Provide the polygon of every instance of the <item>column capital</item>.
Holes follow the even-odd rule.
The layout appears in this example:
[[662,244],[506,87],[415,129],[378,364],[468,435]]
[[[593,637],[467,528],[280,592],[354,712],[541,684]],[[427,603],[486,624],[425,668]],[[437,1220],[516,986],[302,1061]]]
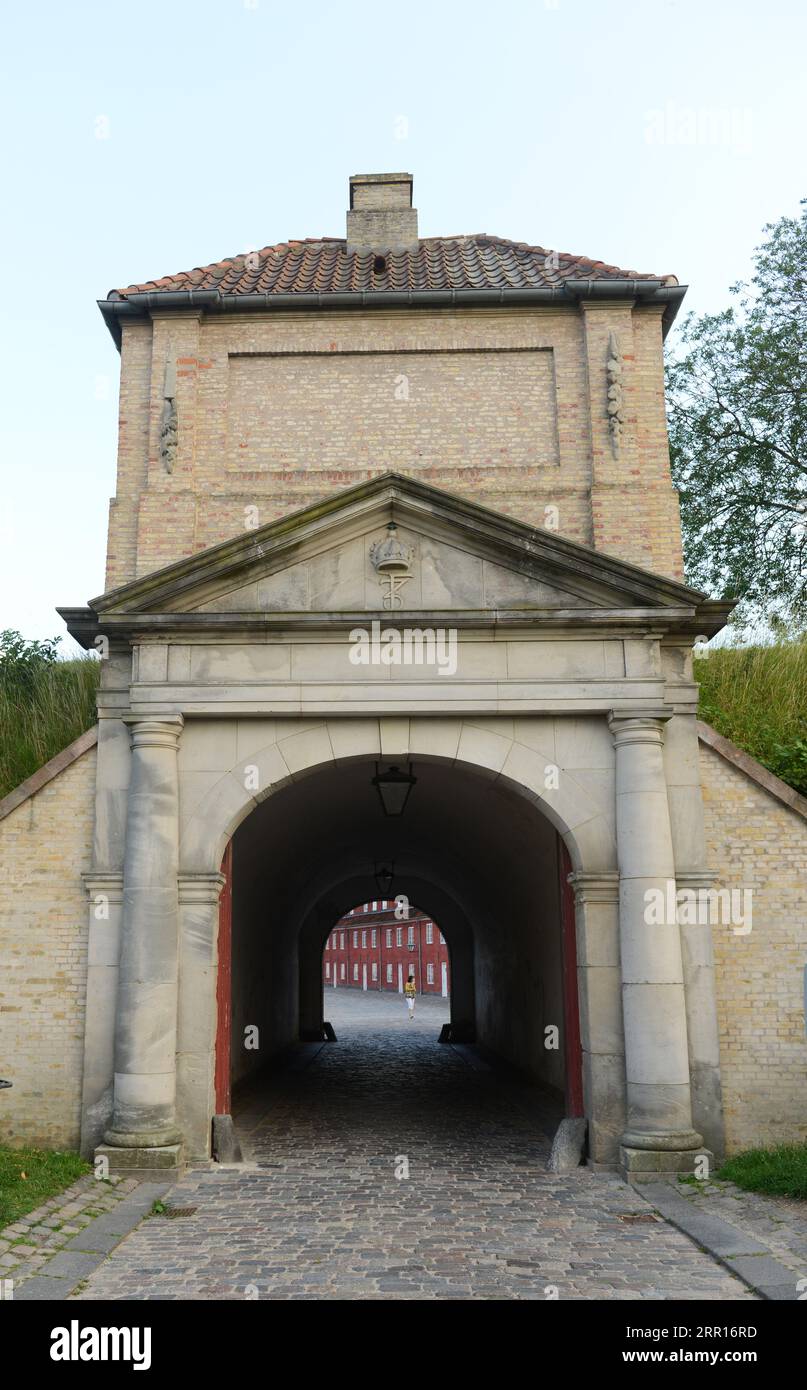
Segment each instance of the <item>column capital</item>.
[[130,728],[132,748],[154,747],[169,748],[177,748],[184,724],[184,717],[180,714],[171,714],[155,717],[146,717],[130,714],[123,716],[123,720]]
[[713,871],[705,869],[676,869],[676,880],[678,888],[690,888],[695,890],[711,888],[717,880],[717,874]]
[[576,903],[581,904],[591,902],[616,904],[619,900],[619,873],[615,870],[596,873],[574,872],[567,879],[574,889]]
[[93,898],[99,894],[106,894],[112,902],[120,903],[123,899],[123,873],[119,871],[107,871],[98,870],[85,873],[81,875],[88,897]]
[[664,726],[671,716],[669,712],[656,710],[644,711],[616,711],[612,710],[607,719],[615,747],[631,743],[645,743],[663,745],[664,737]]
[[212,906],[217,904],[222,889],[226,881],[225,876],[219,872],[198,872],[178,875],[178,882],[179,902],[181,906],[192,903],[205,904]]

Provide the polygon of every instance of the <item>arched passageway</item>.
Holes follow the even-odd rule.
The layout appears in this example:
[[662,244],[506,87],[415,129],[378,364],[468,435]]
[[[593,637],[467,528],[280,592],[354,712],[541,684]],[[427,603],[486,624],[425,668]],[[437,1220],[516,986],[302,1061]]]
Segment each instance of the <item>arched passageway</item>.
[[[557,831],[536,805],[484,771],[438,761],[412,760],[416,781],[403,816],[386,815],[373,783],[376,761],[362,758],[321,768],[267,797],[240,823],[231,840],[230,882],[224,896],[222,923],[231,919],[231,1026],[228,1030],[225,1010],[218,1029],[219,1062],[230,1041],[229,1076],[233,1088],[243,1087],[300,1040],[322,1038],[323,1018],[322,949],[336,921],[359,902],[378,898],[375,867],[395,861],[395,887],[439,923],[451,950],[451,1023],[455,1040],[476,1042],[484,1053],[498,1057],[556,1097],[560,1112],[580,1113],[580,1063],[573,917],[564,901],[565,881],[571,866]],[[219,1091],[217,1111],[226,1097]]]

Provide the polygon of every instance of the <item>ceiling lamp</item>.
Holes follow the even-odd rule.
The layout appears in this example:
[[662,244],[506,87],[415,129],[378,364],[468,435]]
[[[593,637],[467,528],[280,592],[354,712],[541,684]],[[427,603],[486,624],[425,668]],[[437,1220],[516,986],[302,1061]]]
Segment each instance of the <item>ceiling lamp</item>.
[[412,788],[418,780],[409,772],[402,772],[397,765],[392,765],[383,772],[379,772],[378,764],[376,764],[376,775],[372,780],[372,784],[377,789],[385,815],[392,817],[402,816]]

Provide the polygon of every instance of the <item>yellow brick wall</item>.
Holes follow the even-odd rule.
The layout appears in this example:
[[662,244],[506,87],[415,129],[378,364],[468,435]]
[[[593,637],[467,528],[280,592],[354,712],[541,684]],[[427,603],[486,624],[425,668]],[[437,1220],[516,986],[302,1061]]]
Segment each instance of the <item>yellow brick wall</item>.
[[81,875],[89,869],[93,834],[96,752],[94,746],[0,821],[0,1075],[14,1083],[12,1089],[0,1092],[0,1143],[77,1149],[79,1138],[87,964],[88,910]]
[[[107,589],[241,533],[247,508],[257,507],[261,525],[388,470],[403,472],[539,527],[546,523],[546,507],[557,508],[559,534],[674,577],[682,576],[677,499],[670,482],[664,412],[660,312],[616,304],[585,313],[547,308],[250,314],[218,316],[160,314],[123,328],[118,484],[110,514]],[[617,459],[611,454],[607,423],[606,349],[610,331],[616,331],[624,361],[625,415],[624,445]],[[169,475],[159,456],[166,360],[175,363],[179,441],[174,470]]]
[[807,1040],[804,1015],[803,972],[807,959],[807,920],[803,906],[807,878],[807,821],[750,780],[711,748],[701,745],[700,757],[709,866],[719,874],[718,887],[753,889],[753,926],[749,935],[735,935],[725,926],[714,927],[716,975],[722,1081],[728,1153],[757,1145],[807,1140]]

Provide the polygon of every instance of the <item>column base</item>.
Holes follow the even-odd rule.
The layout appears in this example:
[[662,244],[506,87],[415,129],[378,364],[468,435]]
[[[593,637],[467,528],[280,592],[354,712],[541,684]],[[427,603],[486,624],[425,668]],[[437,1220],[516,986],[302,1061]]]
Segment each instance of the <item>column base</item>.
[[122,1146],[104,1143],[95,1148],[94,1160],[101,1158],[107,1160],[109,1172],[123,1177],[134,1178],[140,1181],[174,1180],[182,1174],[184,1167],[183,1147],[182,1143],[156,1146]]
[[664,1181],[674,1182],[679,1176],[693,1174],[706,1158],[709,1172],[713,1170],[714,1158],[711,1152],[703,1146],[689,1149],[658,1149],[636,1148],[621,1143],[619,1171],[625,1180],[632,1183],[646,1183]]

